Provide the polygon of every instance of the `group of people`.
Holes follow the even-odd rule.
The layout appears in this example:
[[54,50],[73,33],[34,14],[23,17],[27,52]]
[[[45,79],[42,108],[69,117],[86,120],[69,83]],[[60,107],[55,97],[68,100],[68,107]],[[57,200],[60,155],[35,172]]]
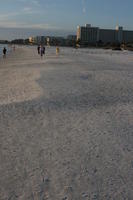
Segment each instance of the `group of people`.
[[[44,54],[45,56],[45,46],[41,45],[37,47],[38,54],[39,54],[42,58]],[[3,58],[6,58],[7,50],[5,46],[3,49]],[[57,47],[56,49],[56,53],[58,56],[59,52],[59,47]],[[15,45],[13,49],[15,50]]]
[[40,46],[37,47],[38,52],[39,56],[40,54],[42,58],[43,55],[45,55],[45,46],[40,45]]

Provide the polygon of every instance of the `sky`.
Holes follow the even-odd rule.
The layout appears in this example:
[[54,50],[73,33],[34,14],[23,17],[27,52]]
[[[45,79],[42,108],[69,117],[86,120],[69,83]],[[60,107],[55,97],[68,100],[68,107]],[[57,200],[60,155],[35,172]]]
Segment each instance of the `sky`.
[[122,25],[125,29],[129,29],[133,30],[133,21],[132,23],[133,15],[132,9],[133,7],[133,0],[0,0],[0,39],[6,39],[10,40],[16,38],[25,38],[30,36],[41,35],[54,35],[65,36],[69,34],[76,34],[76,29],[78,25],[83,25],[87,23],[96,26],[103,28],[115,28],[116,25]]

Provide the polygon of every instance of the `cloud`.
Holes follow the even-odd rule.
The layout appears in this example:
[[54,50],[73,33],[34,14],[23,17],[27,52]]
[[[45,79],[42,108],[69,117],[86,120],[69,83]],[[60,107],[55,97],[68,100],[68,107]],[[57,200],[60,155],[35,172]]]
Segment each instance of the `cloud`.
[[[41,27],[40,28],[44,27],[48,27],[47,23],[46,25],[44,24],[37,24],[33,25],[27,23],[29,22],[20,22],[17,20],[19,16],[28,15],[37,14],[37,11],[33,10],[32,7],[24,7],[24,8],[18,11],[19,12],[14,12],[10,13],[0,14],[0,27],[9,28],[18,28],[25,27],[25,28],[29,27],[33,28],[31,27],[39,27],[37,28]],[[24,1],[26,0],[22,0],[20,1]]]
[[28,7],[26,7],[22,10],[28,12],[32,10],[32,8]]
[[85,13],[86,13],[86,9],[87,8],[83,7],[82,12]]
[[33,5],[38,6],[40,6],[40,1],[38,0],[16,0],[19,2]]
[[35,11],[31,8],[33,7],[24,7],[21,12],[21,14],[33,14],[38,12],[36,11]]
[[59,29],[56,27],[52,26],[49,24],[33,24],[23,23],[19,23],[15,21],[3,20],[5,21],[0,20],[0,27],[3,28],[23,28],[38,29]]
[[82,0],[82,12],[85,13],[86,13],[86,0]]
[[40,6],[40,5],[39,1],[35,0],[32,0],[32,4],[37,5],[35,6]]
[[[15,16],[16,17],[20,15],[20,12],[13,12],[15,13],[5,14],[0,14],[0,27],[5,28],[24,28],[39,29],[58,29],[58,28],[51,25],[47,23],[33,23],[23,22],[19,22],[16,20],[15,20],[11,18]],[[32,12],[32,11],[29,7],[25,7],[23,10],[23,12],[27,13],[25,14]]]
[[2,22],[6,21],[11,20],[11,18],[15,16],[15,17],[21,13],[19,12],[15,12],[11,13],[5,14],[0,14],[0,22]]

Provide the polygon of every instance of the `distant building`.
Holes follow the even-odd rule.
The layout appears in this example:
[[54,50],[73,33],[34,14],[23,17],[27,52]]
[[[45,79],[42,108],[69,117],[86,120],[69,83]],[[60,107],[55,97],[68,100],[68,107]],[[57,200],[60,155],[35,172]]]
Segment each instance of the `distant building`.
[[29,43],[34,44],[41,45],[41,44],[50,46],[51,45],[57,46],[55,45],[64,46],[66,43],[66,41],[64,37],[49,36],[37,36],[35,37],[29,37]]
[[99,41],[106,44],[107,43],[118,43],[118,40],[116,38],[116,30],[110,29],[99,29],[98,38],[97,43]]
[[65,45],[65,41],[64,37],[48,36],[46,38],[47,43],[46,41],[46,43],[48,46],[53,45],[54,46],[59,45],[60,46],[64,46]]
[[99,37],[99,28],[97,27],[91,27],[91,25],[85,24],[87,25],[80,27],[79,25],[77,28],[77,40],[79,40],[85,43],[96,43],[98,41]]
[[46,42],[46,37],[44,36],[36,36],[35,39],[35,43],[38,44],[45,44]]
[[122,43],[123,41],[123,27],[116,26],[116,38],[119,43]]
[[126,43],[133,42],[133,31],[129,31],[123,30],[123,27],[121,27],[117,26],[116,29],[101,29],[98,27],[93,27],[89,24],[84,25],[86,26],[78,26],[77,29],[77,40],[79,40],[84,44],[94,44],[100,41],[103,43]]
[[75,35],[68,35],[67,38],[67,40],[75,40],[76,42],[77,36]]
[[44,36],[38,36],[34,37],[29,37],[29,42],[33,44],[45,44],[46,42],[46,37]]
[[126,30],[124,31],[123,32],[123,42],[125,43],[129,43],[133,42],[133,31],[128,30],[130,31]]

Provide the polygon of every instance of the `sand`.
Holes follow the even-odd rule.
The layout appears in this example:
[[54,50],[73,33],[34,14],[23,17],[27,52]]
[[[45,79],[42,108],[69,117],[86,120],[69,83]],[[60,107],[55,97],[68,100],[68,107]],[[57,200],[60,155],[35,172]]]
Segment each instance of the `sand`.
[[120,52],[108,50],[82,49],[60,48],[60,55],[56,55],[56,49],[53,47],[46,48],[46,56],[42,59],[37,54],[36,47],[18,47],[16,51],[11,54],[4,60],[0,59],[0,200],[61,200],[128,200],[133,200],[133,191],[132,187],[133,181],[133,114],[133,52]]
[[[27,67],[27,64],[32,64],[29,62],[25,61],[25,57],[19,59],[19,55],[15,55],[19,53],[17,52],[12,53],[8,59],[8,56],[6,60],[3,60],[3,67],[0,67],[3,69],[0,69],[0,104],[9,104],[15,102],[21,102],[31,100],[38,97],[39,95],[40,97],[42,93],[41,86],[40,88],[36,81],[37,80],[40,78],[40,71],[34,68],[32,70]],[[26,56],[29,57],[31,52],[27,50],[26,52]],[[22,51],[19,49],[17,49],[17,51]],[[35,64],[38,65],[38,63]],[[30,62],[30,57],[29,60]]]

